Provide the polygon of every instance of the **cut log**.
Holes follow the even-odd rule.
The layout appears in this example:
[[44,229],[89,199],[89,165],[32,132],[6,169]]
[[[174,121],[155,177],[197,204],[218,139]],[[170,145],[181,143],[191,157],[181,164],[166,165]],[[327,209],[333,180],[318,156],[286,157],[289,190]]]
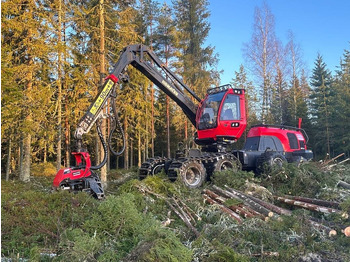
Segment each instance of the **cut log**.
[[255,210],[249,206],[245,205],[244,206],[242,199],[236,196],[231,193],[216,186],[213,186],[213,190],[222,195],[223,195],[228,198],[237,200],[243,203],[236,205],[241,208],[245,211],[251,214],[256,217],[258,217],[265,221],[269,220],[268,219],[268,215],[267,217],[260,213]]
[[346,235],[344,236],[350,237],[350,226],[347,227],[343,230],[341,231]]
[[350,189],[350,184],[340,180],[337,185],[339,187],[344,187],[342,188]]
[[304,202],[318,205],[322,206],[327,207],[338,209],[339,209],[339,202],[323,200],[319,199],[310,198],[298,196],[285,196],[286,198],[290,198],[296,200]]
[[342,211],[335,209],[321,206],[304,202],[287,198],[275,196],[275,197],[277,200],[287,204],[295,206],[304,208],[310,210],[319,212],[323,213],[328,214],[334,213],[339,214],[343,216],[344,214]]
[[213,199],[209,196],[205,194],[203,194],[204,199],[209,203],[213,205],[217,205],[221,210],[229,215],[233,218],[238,222],[241,223],[242,221],[241,217],[236,213],[230,209],[222,205],[218,202]]
[[[274,215],[274,213],[249,198],[235,190],[225,185],[225,187],[228,191],[227,192],[228,194],[239,198],[246,204],[251,208],[260,213],[268,217],[273,217]],[[217,191],[218,187],[214,186],[212,187],[216,189]]]
[[[256,215],[254,215],[248,211],[243,209],[243,208],[236,205],[231,205],[227,207],[236,213],[246,218],[250,217],[254,217]],[[225,205],[225,203],[227,200],[227,199],[222,197],[207,189],[205,189],[204,192],[212,198],[221,204]]]
[[326,232],[330,238],[331,237],[337,235],[337,234],[336,230],[333,229],[320,223],[314,221],[310,219],[308,219],[307,222],[317,228]]
[[246,194],[245,194],[246,196],[262,206],[280,215],[291,215],[291,211],[277,206],[271,203],[266,202],[260,199],[250,195]]

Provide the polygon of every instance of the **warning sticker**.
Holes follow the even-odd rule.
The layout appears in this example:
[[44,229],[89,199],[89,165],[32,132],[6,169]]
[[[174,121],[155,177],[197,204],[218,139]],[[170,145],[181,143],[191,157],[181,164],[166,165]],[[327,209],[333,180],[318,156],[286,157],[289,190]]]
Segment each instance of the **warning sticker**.
[[298,140],[300,140],[304,141],[304,137],[300,134],[296,134]]

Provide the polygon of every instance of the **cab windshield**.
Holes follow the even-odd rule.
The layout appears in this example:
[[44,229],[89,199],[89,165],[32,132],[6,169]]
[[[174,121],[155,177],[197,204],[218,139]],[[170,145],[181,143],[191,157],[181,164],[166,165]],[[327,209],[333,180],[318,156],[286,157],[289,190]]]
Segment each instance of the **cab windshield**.
[[199,130],[215,128],[217,125],[217,121],[218,111],[223,97],[225,93],[226,92],[219,92],[221,93],[212,94],[208,96],[208,97],[203,104],[202,114],[201,115],[198,128]]

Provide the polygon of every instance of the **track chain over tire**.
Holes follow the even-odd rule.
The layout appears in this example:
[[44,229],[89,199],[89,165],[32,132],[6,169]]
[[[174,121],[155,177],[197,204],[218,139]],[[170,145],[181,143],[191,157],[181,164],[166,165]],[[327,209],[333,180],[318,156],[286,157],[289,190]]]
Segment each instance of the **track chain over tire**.
[[220,171],[228,169],[232,169],[235,171],[241,170],[241,165],[239,161],[233,154],[225,153],[209,153],[199,157],[180,158],[172,161],[168,170],[168,176],[171,181],[175,181],[179,177],[183,182],[187,186],[191,188],[196,188],[202,186],[205,181],[216,171]]
[[238,171],[242,169],[241,163],[240,162],[237,158],[237,157],[232,154],[224,154],[217,158],[217,160],[214,164],[214,168],[213,172],[226,170],[231,169],[234,171]]
[[154,157],[156,158],[151,158],[146,160],[146,162],[142,163],[142,164],[139,170],[139,179],[143,179],[147,177],[146,176],[150,175],[154,175],[161,172],[165,167],[166,162],[169,161],[167,158],[161,157]]
[[271,172],[275,169],[281,169],[283,164],[283,163],[287,162],[287,160],[283,154],[279,152],[273,151],[268,151],[261,154],[262,155],[258,157],[256,164],[257,168],[256,169],[256,173],[260,175],[264,173],[267,174]]

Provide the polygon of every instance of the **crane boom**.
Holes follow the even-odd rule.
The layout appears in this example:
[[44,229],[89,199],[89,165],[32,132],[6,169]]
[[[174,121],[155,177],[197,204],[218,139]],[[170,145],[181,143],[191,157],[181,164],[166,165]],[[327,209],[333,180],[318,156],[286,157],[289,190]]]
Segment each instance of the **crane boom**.
[[113,71],[106,79],[101,91],[89,108],[78,124],[75,136],[77,139],[81,139],[82,135],[88,132],[94,124],[98,118],[109,97],[114,93],[115,84],[121,79],[128,65],[130,64],[136,68],[147,77],[150,81],[154,83],[174,101],[179,105],[192,124],[196,126],[196,119],[197,105],[184,93],[183,88],[196,100],[200,103],[201,99],[173,73],[164,65],[149,47],[142,45],[129,45],[123,49],[119,59],[115,65]]

